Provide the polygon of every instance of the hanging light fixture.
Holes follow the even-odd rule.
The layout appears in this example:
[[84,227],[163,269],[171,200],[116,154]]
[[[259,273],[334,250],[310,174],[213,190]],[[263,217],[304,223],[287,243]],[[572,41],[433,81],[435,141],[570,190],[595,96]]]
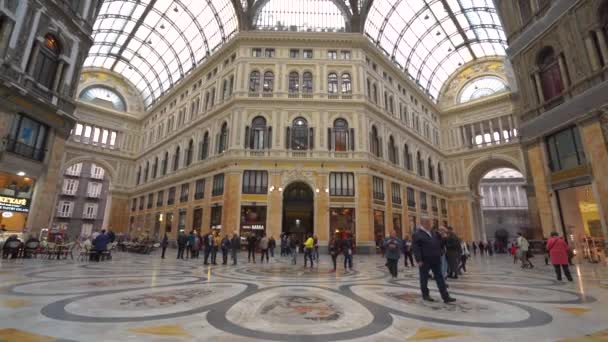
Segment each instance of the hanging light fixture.
[[161,29],[165,29],[165,27],[163,23],[161,23],[160,28]]
[[176,5],[174,9],[172,10],[176,13],[179,12],[177,5]]

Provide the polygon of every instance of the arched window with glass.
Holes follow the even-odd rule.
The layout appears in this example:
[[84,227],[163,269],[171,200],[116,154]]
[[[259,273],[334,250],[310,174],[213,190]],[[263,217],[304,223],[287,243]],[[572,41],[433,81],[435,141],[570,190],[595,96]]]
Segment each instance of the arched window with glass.
[[35,64],[30,66],[30,73],[36,80],[40,84],[50,90],[54,90],[53,87],[55,82],[55,78],[59,76],[57,72],[59,67],[61,50],[61,45],[58,39],[53,34],[46,34],[43,39],[43,41],[39,44],[38,55],[34,56],[32,55],[31,60]]
[[271,127],[267,127],[267,122],[265,118],[261,116],[259,116],[253,119],[251,127],[246,127],[245,131],[245,137],[246,147],[252,149],[256,150],[260,150],[268,148],[271,148]]
[[192,163],[192,159],[193,149],[194,148],[193,143],[194,143],[192,139],[189,140],[191,141],[189,141],[186,153],[186,160],[185,165],[188,166]]
[[343,151],[354,150],[354,129],[349,129],[347,121],[341,118],[334,120],[333,128],[328,128],[328,146],[329,150],[339,151],[337,152]]
[[293,150],[307,150],[313,148],[313,143],[314,137],[313,132],[313,128],[309,128],[307,120],[301,117],[297,117],[292,123],[291,127],[287,127],[287,147]]
[[408,144],[404,144],[404,165],[407,170],[411,171],[413,170],[412,155],[409,148]]
[[252,93],[258,93],[260,89],[260,72],[258,71],[253,71],[250,73],[249,84],[249,92]]
[[292,71],[294,72],[290,72],[289,76],[288,85],[288,89],[290,94],[295,94],[299,93],[300,89],[300,77],[298,72]]
[[228,143],[228,129],[227,124],[228,123],[224,122],[221,127],[220,131],[217,137],[217,148],[218,154],[220,154],[226,151]]
[[305,72],[303,73],[302,86],[302,90],[303,94],[311,95],[313,92],[313,76],[311,72]]
[[203,138],[200,143],[200,148],[199,146],[200,151],[199,160],[204,160],[208,158],[209,150],[209,132],[205,132],[203,136]]
[[331,96],[332,95],[338,94],[338,77],[336,73],[329,73],[328,76],[328,92]]
[[382,157],[382,140],[379,136],[376,126],[372,126],[372,128],[370,134],[370,150],[373,155],[377,157]]
[[561,96],[564,90],[564,77],[561,73],[559,65],[559,58],[551,47],[546,47],[539,53],[538,60],[539,75],[542,89],[541,89],[544,100],[549,101]]
[[343,73],[341,77],[341,92],[344,94],[348,94],[352,93],[352,86],[351,75],[348,73]]
[[433,163],[431,158],[429,157],[427,162],[428,170],[428,176],[431,181],[434,181],[435,179],[434,168]]
[[171,170],[175,171],[179,169],[179,164],[181,151],[180,150],[180,146],[177,146],[175,152],[173,162],[173,169]]
[[390,136],[389,139],[388,151],[389,153],[389,161],[394,164],[398,164],[398,152],[396,144],[395,146],[395,141],[393,136]]
[[263,92],[266,93],[272,93],[274,89],[274,73],[271,71],[267,71],[264,73],[263,86]]
[[418,151],[417,154],[417,161],[418,175],[422,177],[426,176],[425,175],[425,168],[424,161],[421,155],[420,151]]

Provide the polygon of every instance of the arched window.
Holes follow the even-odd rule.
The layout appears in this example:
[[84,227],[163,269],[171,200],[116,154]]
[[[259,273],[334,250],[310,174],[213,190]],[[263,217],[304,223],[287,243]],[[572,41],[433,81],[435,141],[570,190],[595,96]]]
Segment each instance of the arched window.
[[264,73],[263,88],[263,92],[268,93],[272,93],[274,89],[274,73],[271,71],[267,71]]
[[155,157],[155,158],[152,170],[152,179],[154,179],[158,176],[157,171],[158,173],[158,161],[159,163],[158,157]]
[[177,146],[175,152],[173,162],[173,169],[171,170],[175,171],[178,170],[179,166],[180,156],[180,146]]
[[221,129],[218,138],[218,154],[220,154],[224,152],[227,148],[228,140],[228,129],[227,124],[228,123],[224,122],[221,127]]
[[432,160],[429,156],[427,164],[428,168],[428,175],[430,180],[433,181],[435,180],[434,169],[433,162],[432,164]]
[[424,177],[425,173],[425,168],[424,161],[421,155],[420,151],[418,151],[417,154],[417,161],[418,175],[422,177]]
[[208,155],[209,147],[209,133],[207,132],[205,132],[202,140],[200,143],[200,160],[204,160],[207,159]]
[[255,93],[259,92],[260,80],[260,72],[258,71],[253,71],[250,73],[249,86],[249,92],[254,93]]
[[341,75],[342,80],[341,78],[342,85],[341,83],[342,88],[341,89],[342,93],[346,94],[350,94],[352,91],[351,75],[349,73],[345,73]]
[[539,53],[538,60],[538,64],[542,89],[542,93],[546,102],[562,95],[564,88],[563,76],[560,71],[558,56],[555,55],[554,50],[550,47],[546,47]]
[[292,123],[291,132],[291,149],[296,150],[306,150],[313,147],[312,146],[311,140],[312,136],[312,128],[309,130],[308,124],[305,118],[300,117],[295,119]]
[[144,171],[144,183],[148,181],[149,173],[149,161],[146,161],[146,165]]
[[329,142],[328,144],[329,150],[341,151],[354,150],[354,130],[349,128],[346,120],[339,118],[334,121],[333,128],[328,128],[328,138]]
[[266,118],[259,116],[254,118],[252,122],[251,128],[246,127],[246,135],[245,139],[246,143],[246,147],[252,149],[257,150],[261,150],[266,148],[270,148],[270,144],[271,136],[270,138],[271,129],[267,125]]
[[328,74],[328,93],[331,94],[337,94],[338,92],[338,77],[336,73],[332,73]]
[[378,134],[377,128],[373,125],[372,128],[370,135],[370,146],[371,152],[374,156],[379,157],[383,156],[382,155],[381,151],[382,151],[381,143],[381,139]]
[[305,94],[312,94],[313,90],[313,76],[311,72],[304,72],[303,75],[302,88],[302,92]]
[[185,161],[186,166],[189,166],[192,162],[193,145],[193,141],[194,140],[190,139],[186,153],[186,163]]
[[444,183],[443,175],[443,171],[440,163],[438,161],[437,166],[437,176],[439,184],[443,185]]
[[38,55],[31,57],[35,64],[31,68],[30,74],[36,79],[38,83],[51,90],[52,90],[57,75],[57,70],[59,66],[59,57],[61,53],[61,47],[57,38],[51,34],[46,34],[40,47]]
[[162,163],[161,175],[163,176],[166,175],[168,166],[169,158],[169,153],[170,152],[166,151]]
[[411,171],[413,170],[412,157],[408,144],[404,144],[404,163],[407,170]]
[[81,91],[79,95],[79,100],[80,100],[107,107],[111,108],[118,111],[126,111],[126,103],[121,95],[113,89],[109,87],[101,85],[94,85],[88,87]]
[[299,73],[294,71],[289,74],[289,83],[288,85],[289,89],[289,93],[299,93],[300,81]]
[[394,164],[398,164],[397,153],[398,155],[397,149],[393,136],[390,136],[389,139],[389,143],[388,147],[389,151],[389,161],[393,163]]

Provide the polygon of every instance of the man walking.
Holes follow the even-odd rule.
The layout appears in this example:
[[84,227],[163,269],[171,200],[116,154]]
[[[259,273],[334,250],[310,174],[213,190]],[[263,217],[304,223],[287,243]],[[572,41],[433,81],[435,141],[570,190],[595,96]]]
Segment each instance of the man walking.
[[349,233],[342,241],[342,252],[344,256],[344,269],[346,272],[349,268],[352,272],[353,264],[353,257],[354,247],[352,239],[352,237]]
[[402,244],[403,251],[404,255],[404,263],[405,267],[409,267],[408,264],[408,260],[412,267],[415,267],[414,263],[412,251],[412,243],[410,240],[409,236],[406,236],[403,241]]
[[167,233],[165,233],[163,238],[161,242],[161,246],[162,250],[161,259],[164,259],[165,257],[165,253],[168,246],[168,238]]
[[178,246],[178,252],[177,259],[184,259],[184,251],[186,247],[188,237],[187,239],[187,237],[182,230],[181,232],[180,230],[179,235],[177,240]]
[[269,245],[269,240],[265,233],[263,233],[262,237],[259,244],[261,253],[261,257],[260,258],[262,264],[264,261],[264,257],[266,257],[266,260],[268,264],[269,262],[269,251],[268,253]]
[[423,298],[423,300],[432,302],[435,301],[430,295],[428,287],[429,270],[432,271],[442,298],[445,303],[450,303],[456,300],[449,296],[441,269],[441,237],[436,233],[432,233],[424,227],[420,225],[413,237],[413,250],[414,256],[419,268],[420,286]]
[[257,241],[257,240],[256,236],[252,233],[251,232],[247,239],[247,243],[248,243],[247,247],[248,253],[248,262],[251,262],[253,258],[253,263],[256,263],[255,258],[255,249]]
[[308,237],[304,243],[304,252],[305,250],[304,259],[304,267],[308,266],[307,265],[307,260],[310,260],[311,268],[312,269],[314,265],[313,262],[313,257],[314,241],[313,237],[309,233]]
[[398,271],[398,262],[400,257],[402,246],[402,241],[397,238],[396,230],[392,230],[390,235],[388,239],[385,240],[384,244],[385,256],[387,260],[386,265],[391,275],[393,280],[397,279]]

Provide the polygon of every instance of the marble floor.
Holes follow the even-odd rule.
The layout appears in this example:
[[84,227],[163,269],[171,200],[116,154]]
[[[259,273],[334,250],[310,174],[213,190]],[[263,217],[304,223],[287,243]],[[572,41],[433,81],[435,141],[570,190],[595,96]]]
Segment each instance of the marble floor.
[[[321,264],[313,269],[304,269],[302,256],[293,267],[286,258],[277,257],[268,264],[248,264],[241,253],[239,266],[204,266],[201,260],[176,260],[172,257],[161,261],[158,255],[143,256],[117,252],[112,261],[97,263],[32,259],[28,260],[0,260],[0,341],[270,341],[410,341],[437,340],[458,341],[608,341],[608,266],[584,264],[573,268],[574,282],[556,282],[552,268],[536,257],[537,268],[523,271],[506,256],[477,257],[470,260],[467,273],[461,279],[450,281],[450,292],[458,301],[453,305],[423,302],[419,295],[417,270],[400,266],[398,280],[392,280],[379,256],[355,256],[355,271],[331,273],[328,256],[322,256]],[[439,299],[434,283],[430,283],[433,297]]]

